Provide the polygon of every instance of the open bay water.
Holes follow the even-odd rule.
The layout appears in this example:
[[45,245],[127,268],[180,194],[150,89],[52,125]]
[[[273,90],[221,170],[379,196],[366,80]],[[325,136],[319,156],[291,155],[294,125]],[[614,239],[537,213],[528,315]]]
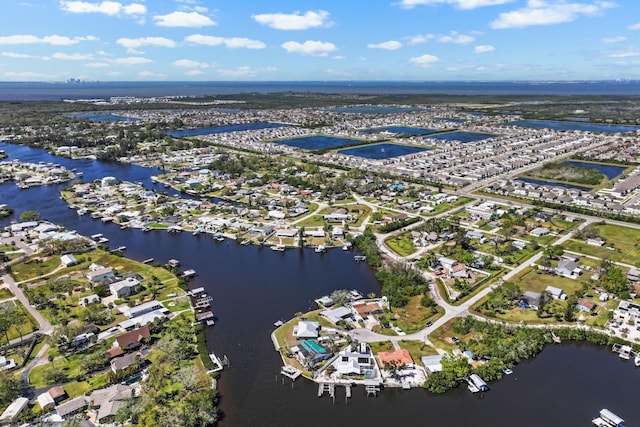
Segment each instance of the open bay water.
[[85,83],[39,82],[0,82],[0,100],[49,100],[102,98],[115,96],[144,97],[181,96],[199,97],[210,95],[227,95],[241,93],[275,93],[284,92],[317,93],[374,94],[396,94],[495,95],[617,95],[621,96],[640,95],[640,81],[587,81],[565,82],[515,81],[299,81],[285,82],[253,81],[237,82],[157,81],[134,81],[132,82],[89,82]]
[[[153,258],[161,263],[173,258],[180,259],[183,269],[192,268],[198,273],[191,283],[191,287],[204,286],[214,298],[213,308],[219,320],[206,331],[209,350],[230,358],[231,366],[223,372],[219,384],[224,415],[222,426],[296,426],[357,425],[386,426],[410,420],[451,427],[485,426],[504,427],[516,425],[526,427],[551,426],[586,427],[601,408],[609,408],[627,420],[627,426],[640,424],[640,406],[636,403],[640,390],[640,368],[635,368],[631,362],[623,362],[607,348],[577,343],[549,346],[537,357],[515,366],[513,374],[489,385],[492,389],[483,396],[473,395],[463,386],[436,397],[423,390],[385,389],[376,397],[367,397],[362,387],[353,388],[353,398],[345,403],[344,389],[337,389],[335,404],[329,397],[317,398],[317,385],[300,378],[293,386],[286,380],[283,386],[279,371],[282,362],[270,339],[274,321],[289,319],[295,312],[309,310],[314,299],[339,288],[356,289],[363,293],[380,292],[380,288],[371,270],[363,263],[354,263],[353,252],[331,250],[321,256],[308,249],[280,253],[254,246],[242,246],[228,240],[219,243],[206,234],[195,237],[188,233],[173,235],[163,232],[144,233],[134,229],[120,230],[118,226],[78,215],[59,198],[59,190],[69,184],[18,189],[14,182],[0,183],[0,203],[7,203],[16,210],[16,216],[2,220],[0,225],[6,225],[24,210],[38,210],[43,217],[86,235],[101,233],[110,239],[110,247],[127,246],[125,256],[139,260]],[[111,175],[127,181],[139,181],[151,189],[150,176],[159,171],[136,166],[87,160],[71,160],[49,155],[43,150],[7,144],[0,144],[12,160],[56,162],[83,172],[85,181]]]

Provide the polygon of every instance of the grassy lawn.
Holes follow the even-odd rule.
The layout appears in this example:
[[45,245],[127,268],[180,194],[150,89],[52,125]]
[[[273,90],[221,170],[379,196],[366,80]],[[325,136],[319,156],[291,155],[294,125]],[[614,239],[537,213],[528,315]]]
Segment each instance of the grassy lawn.
[[[427,321],[433,321],[444,315],[444,310],[438,306],[434,310],[423,307],[420,303],[422,296],[418,295],[411,298],[407,306],[400,308],[393,307],[390,313],[386,313],[378,317],[383,316],[407,334],[413,333],[423,329]],[[383,334],[390,329],[381,329]]]
[[430,217],[456,208],[464,205],[475,200],[475,199],[468,197],[464,196],[459,198],[454,202],[446,202],[433,206],[435,211],[429,212],[424,212],[422,215],[426,217]]
[[380,352],[390,352],[394,351],[394,347],[392,343],[389,341],[383,341],[381,342],[377,342],[369,343],[369,345],[371,349],[373,354],[376,354]]
[[61,265],[60,258],[56,256],[43,260],[38,256],[34,256],[24,262],[12,265],[11,276],[18,282],[31,279],[40,276],[51,273],[52,272]]
[[412,254],[416,252],[416,248],[413,243],[413,241],[409,232],[406,232],[399,235],[390,237],[385,240],[385,242],[389,248],[399,255],[404,257]]
[[571,279],[560,276],[546,274],[534,268],[531,267],[524,270],[518,276],[514,277],[511,281],[519,286],[523,292],[530,291],[541,293],[550,285],[564,290],[567,295],[571,295],[582,289],[583,280],[587,281],[589,280],[584,275],[579,279]]
[[11,291],[7,288],[0,288],[0,300],[11,298],[13,297],[13,295]]
[[316,215],[311,215],[303,219],[298,222],[296,222],[296,225],[302,227],[322,227],[324,224],[323,216],[319,214],[314,214]]
[[176,312],[186,310],[188,310],[190,306],[189,298],[185,296],[186,297],[181,297],[173,299],[163,304],[172,312]]

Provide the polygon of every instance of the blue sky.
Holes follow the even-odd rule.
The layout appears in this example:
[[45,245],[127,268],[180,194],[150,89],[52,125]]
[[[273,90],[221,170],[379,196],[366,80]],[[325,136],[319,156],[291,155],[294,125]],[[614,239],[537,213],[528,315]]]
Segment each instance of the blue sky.
[[640,79],[640,2],[635,0],[297,0],[248,1],[244,0],[3,0],[0,33],[0,81],[58,81],[73,78],[104,81],[135,80],[462,80],[561,80]]

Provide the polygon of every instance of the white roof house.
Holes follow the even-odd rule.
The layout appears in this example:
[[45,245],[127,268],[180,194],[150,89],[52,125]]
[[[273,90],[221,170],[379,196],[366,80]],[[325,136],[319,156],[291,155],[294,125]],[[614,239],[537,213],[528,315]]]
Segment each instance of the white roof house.
[[566,295],[562,289],[555,287],[551,286],[547,286],[545,290],[547,292],[555,299],[566,299]]
[[343,306],[335,308],[324,310],[320,314],[325,317],[333,323],[337,323],[339,321],[351,316],[353,311]]
[[434,355],[432,356],[423,356],[421,359],[427,373],[439,372],[442,371],[442,366],[441,362],[443,355]]
[[128,296],[132,295],[136,293],[139,287],[140,283],[137,279],[132,277],[127,278],[117,282],[111,283],[109,286],[111,293],[119,297]]
[[320,322],[300,320],[297,325],[298,326],[294,327],[293,335],[299,339],[317,338],[319,336]]
[[336,373],[339,375],[361,375],[370,370],[375,369],[376,365],[375,359],[372,354],[370,349],[366,343],[362,343],[354,349],[349,347],[339,352],[335,360],[332,364],[336,369]]
[[15,422],[18,418],[20,414],[28,405],[29,399],[25,397],[19,397],[13,401],[0,416],[0,424],[11,423]]
[[62,264],[66,267],[68,267],[77,264],[78,262],[75,257],[71,254],[64,254],[60,259]]
[[48,391],[37,396],[37,401],[43,411],[53,407],[55,406],[55,402],[53,398],[51,396]]

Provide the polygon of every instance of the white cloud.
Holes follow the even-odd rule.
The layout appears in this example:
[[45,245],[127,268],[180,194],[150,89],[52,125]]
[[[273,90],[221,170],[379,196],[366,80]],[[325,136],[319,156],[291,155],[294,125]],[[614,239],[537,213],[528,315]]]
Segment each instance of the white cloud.
[[110,65],[110,64],[103,62],[93,62],[85,64],[86,67],[93,68],[102,68],[109,67]]
[[198,69],[193,69],[188,71],[187,71],[183,74],[190,76],[196,76],[203,75],[204,73],[204,72]]
[[143,78],[164,79],[168,76],[165,74],[157,73],[149,71],[142,71],[138,73],[138,77]]
[[627,29],[632,30],[640,30],[640,22],[628,26]]
[[327,42],[317,41],[313,41],[309,40],[302,43],[291,41],[286,42],[281,45],[288,53],[297,53],[305,55],[321,56],[325,56],[329,53],[338,49],[333,43]]
[[176,47],[176,42],[170,39],[162,37],[143,37],[141,38],[121,38],[116,41],[116,43],[126,48],[135,49],[144,46],[171,47]]
[[98,39],[92,36],[70,38],[66,36],[52,35],[43,37],[39,37],[32,35],[11,35],[9,36],[0,36],[0,44],[37,44],[39,43],[55,45],[73,45],[85,40],[96,40]]
[[0,55],[4,57],[19,59],[36,58],[36,56],[19,53],[13,52],[2,52]]
[[227,77],[232,77],[236,78],[243,77],[243,78],[248,77],[254,77],[258,74],[258,70],[253,69],[248,66],[241,66],[234,69],[221,69],[217,70],[220,75]]
[[367,47],[370,48],[375,49],[392,50],[396,50],[402,47],[402,43],[398,41],[392,40],[388,41],[375,44],[368,44]]
[[433,55],[428,54],[424,54],[424,55],[417,57],[410,58],[410,62],[415,65],[423,67],[428,67],[435,63],[439,61],[439,58]]
[[467,44],[471,43],[475,41],[475,36],[462,34],[453,31],[448,35],[425,34],[423,35],[415,35],[408,38],[409,44],[416,44],[425,43],[432,40],[442,43]]
[[316,11],[308,11],[303,14],[299,12],[295,12],[291,14],[280,13],[251,15],[256,22],[274,29],[285,30],[303,30],[312,28],[325,27],[330,26],[329,16],[330,16],[329,12],[320,10]]
[[90,60],[94,57],[90,54],[79,54],[81,53],[70,54],[58,52],[51,55],[52,60],[53,59],[65,60],[72,61],[81,61]]
[[173,61],[173,65],[178,67],[185,68],[208,68],[209,64],[192,60],[186,59],[182,59],[174,62]]
[[258,49],[262,49],[266,47],[265,43],[256,40],[252,40],[247,38],[234,37],[232,38],[225,38],[224,41],[225,46],[229,48],[237,48]]
[[4,73],[5,77],[10,80],[26,81],[41,80],[58,80],[64,76],[57,74],[50,74],[26,71],[22,72],[13,72],[9,71]]
[[628,50],[624,50],[610,53],[607,56],[610,58],[624,58],[635,57],[640,56],[640,51],[630,49],[626,49]]
[[475,41],[475,37],[468,35],[460,34],[454,31],[449,35],[442,35],[436,36],[436,41],[443,43],[466,44],[471,43]]
[[402,8],[409,9],[422,5],[431,5],[448,4],[460,9],[468,10],[482,7],[500,5],[512,2],[514,0],[401,0],[399,4]]
[[478,54],[490,52],[495,50],[495,47],[491,45],[479,45],[474,47],[474,53],[478,53]]
[[490,25],[493,29],[523,28],[528,26],[541,25],[550,25],[564,23],[573,21],[581,16],[593,16],[599,14],[605,9],[615,7],[614,3],[603,1],[597,1],[591,4],[579,3],[568,3],[564,1],[551,2],[544,0],[528,0],[527,6],[513,11],[501,13]]
[[146,64],[152,62],[150,59],[142,57],[123,57],[121,58],[117,58],[112,61],[114,64],[119,65],[137,65]]
[[197,12],[185,12],[177,11],[166,15],[158,15],[153,18],[156,24],[156,25],[164,27],[185,27],[198,28],[217,25],[216,23],[208,17]]
[[262,41],[236,37],[232,38],[228,38],[198,34],[196,34],[185,37],[185,41],[196,44],[211,46],[215,46],[224,45],[228,48],[262,49],[266,47],[266,44],[262,42]]
[[147,10],[145,4],[135,3],[124,5],[119,2],[106,0],[98,3],[94,3],[82,1],[63,1],[60,2],[60,8],[64,11],[71,13],[99,13],[111,16],[116,16],[121,14],[130,15],[144,15]]
[[623,36],[616,36],[614,37],[603,38],[601,42],[609,44],[622,42],[626,40],[627,40],[627,38]]

